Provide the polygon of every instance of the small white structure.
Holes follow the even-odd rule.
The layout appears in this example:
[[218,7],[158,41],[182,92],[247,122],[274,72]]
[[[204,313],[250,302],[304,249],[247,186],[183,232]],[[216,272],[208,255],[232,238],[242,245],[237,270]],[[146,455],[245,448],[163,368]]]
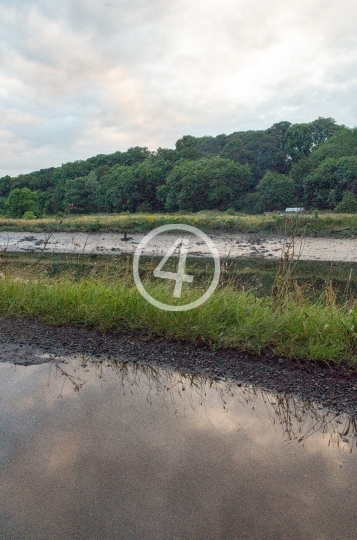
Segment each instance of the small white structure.
[[301,213],[305,211],[305,208],[301,207],[292,207],[290,208],[286,208],[285,213]]

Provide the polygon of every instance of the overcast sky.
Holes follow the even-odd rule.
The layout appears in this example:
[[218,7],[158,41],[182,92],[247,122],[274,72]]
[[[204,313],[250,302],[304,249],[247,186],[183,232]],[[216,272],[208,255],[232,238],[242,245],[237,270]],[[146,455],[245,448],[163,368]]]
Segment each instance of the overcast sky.
[[355,0],[148,0],[0,0],[0,175],[26,172],[104,153],[109,153],[138,145],[154,150],[160,146],[173,148],[176,140],[186,134],[201,136],[251,129],[265,129],[277,121],[308,122],[320,116],[335,118],[337,122],[352,127],[357,124],[357,9]]

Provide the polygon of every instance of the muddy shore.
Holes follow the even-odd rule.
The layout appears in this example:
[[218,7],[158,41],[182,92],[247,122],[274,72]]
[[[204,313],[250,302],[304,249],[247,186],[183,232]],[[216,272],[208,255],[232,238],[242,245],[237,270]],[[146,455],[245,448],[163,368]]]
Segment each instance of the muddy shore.
[[[314,261],[357,262],[357,241],[353,239],[319,238],[308,237],[296,238],[294,242],[281,236],[251,233],[253,234],[209,234],[221,258],[268,258],[272,260],[279,260],[284,250],[289,249],[292,256],[301,260]],[[133,254],[142,240],[144,234],[133,234],[124,238],[120,234],[106,233],[99,234],[77,233],[56,233],[50,234],[40,233],[0,232],[0,251],[31,253],[50,253],[100,255],[108,255]],[[174,237],[169,234],[161,234],[147,244],[141,254],[149,255],[164,256],[172,246]],[[198,238],[190,235],[189,255],[197,257],[211,257],[210,251],[205,243]]]
[[33,319],[0,316],[0,362],[11,362],[15,364],[28,365],[49,362],[58,362],[69,356],[81,356],[83,363],[110,359],[122,362],[146,364],[169,367],[182,372],[193,374],[203,374],[214,379],[230,378],[242,385],[253,385],[272,392],[282,394],[292,394],[304,400],[312,401],[338,413],[346,413],[357,417],[357,369],[348,366],[276,357],[268,350],[257,356],[232,350],[214,351],[204,346],[195,347],[184,343],[148,340],[143,336],[122,331],[105,333],[83,328],[61,327],[52,327]]

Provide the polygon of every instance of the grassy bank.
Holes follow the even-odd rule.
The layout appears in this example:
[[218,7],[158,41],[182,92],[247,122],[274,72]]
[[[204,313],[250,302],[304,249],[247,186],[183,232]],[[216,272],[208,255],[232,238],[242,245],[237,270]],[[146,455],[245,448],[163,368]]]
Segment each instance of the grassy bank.
[[0,231],[51,232],[55,231],[72,232],[115,232],[145,233],[161,225],[182,223],[195,226],[207,233],[219,232],[224,233],[249,233],[286,234],[339,237],[344,237],[348,238],[357,236],[357,215],[341,214],[324,214],[286,215],[282,214],[256,215],[231,214],[216,212],[201,212],[194,214],[128,214],[69,216],[61,218],[48,218],[31,220],[15,219],[0,217]]
[[[6,315],[35,316],[50,324],[84,326],[105,330],[119,331],[126,329],[143,333],[150,337],[183,340],[193,343],[206,343],[213,347],[231,347],[256,353],[268,348],[278,355],[315,360],[326,360],[355,364],[357,351],[357,307],[351,297],[344,302],[337,302],[332,283],[328,281],[313,301],[293,276],[289,267],[275,268],[276,273],[271,294],[258,296],[253,288],[247,291],[235,281],[233,269],[223,279],[219,287],[212,297],[199,308],[186,312],[166,312],[153,307],[140,296],[131,278],[131,260],[122,258],[115,271],[103,259],[73,258],[70,266],[58,268],[52,274],[48,271],[46,259],[21,261],[11,258],[2,261],[0,285],[0,313]],[[197,266],[195,270],[190,268],[199,278],[195,287],[187,287],[182,298],[183,303],[197,299],[205,289],[211,269]],[[146,286],[151,295],[167,303],[172,303],[173,286],[171,282],[147,279]],[[149,266],[155,261],[146,261]],[[145,267],[141,275],[145,276]]]

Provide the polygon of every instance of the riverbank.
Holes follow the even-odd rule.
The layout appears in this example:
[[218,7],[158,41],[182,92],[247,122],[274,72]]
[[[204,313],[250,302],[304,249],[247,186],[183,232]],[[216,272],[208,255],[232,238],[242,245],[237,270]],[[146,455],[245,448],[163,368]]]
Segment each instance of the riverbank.
[[296,215],[288,215],[280,213],[271,213],[267,215],[247,215],[234,213],[208,212],[165,214],[107,214],[80,216],[76,215],[29,220],[0,217],[0,231],[19,232],[44,232],[48,233],[59,232],[76,232],[91,233],[95,232],[112,233],[146,233],[159,226],[170,224],[186,224],[194,226],[207,233],[264,233],[268,234],[340,238],[357,238],[357,215],[351,214],[316,213]]

